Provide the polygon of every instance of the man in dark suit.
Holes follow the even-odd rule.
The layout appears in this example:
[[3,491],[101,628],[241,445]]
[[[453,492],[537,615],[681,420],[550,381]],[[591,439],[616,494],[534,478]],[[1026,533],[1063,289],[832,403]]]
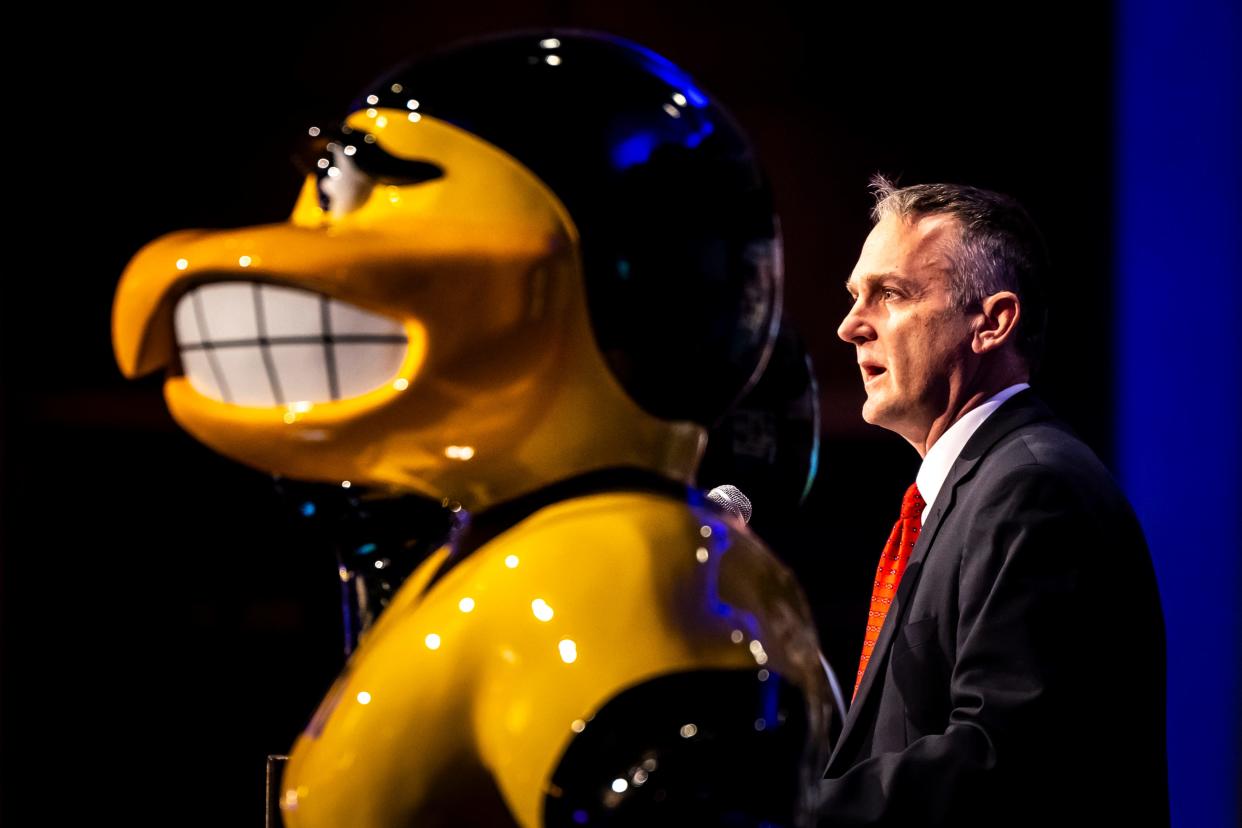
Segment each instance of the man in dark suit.
[[[996,193],[955,185],[921,185],[899,189],[877,176],[875,226],[846,285],[854,302],[838,333],[855,347],[866,392],[863,419],[901,434],[925,458],[878,568],[853,701],[818,792],[821,826],[1168,825],[1163,618],[1150,557],[1140,528],[1126,499],[1100,461],[1030,390],[1028,382],[1043,340],[1046,256],[1039,233],[1020,205]],[[1100,370],[1095,354],[1084,351],[1085,369]]]

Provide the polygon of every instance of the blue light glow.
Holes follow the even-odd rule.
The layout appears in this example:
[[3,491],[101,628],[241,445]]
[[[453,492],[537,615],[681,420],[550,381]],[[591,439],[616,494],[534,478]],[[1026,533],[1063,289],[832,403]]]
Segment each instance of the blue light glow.
[[709,121],[703,123],[700,128],[686,137],[683,144],[689,148],[697,148],[705,138],[711,135],[714,131],[714,125]]
[[1242,254],[1238,241],[1242,220],[1242,82],[1239,7],[1236,0],[1190,0],[1184,4],[1136,0],[1117,4],[1118,66],[1116,294],[1116,452],[1121,480],[1141,520],[1151,548],[1165,612],[1168,660],[1168,747],[1172,825],[1179,827],[1238,825],[1240,663],[1239,631],[1240,575],[1236,536],[1228,537],[1242,497],[1239,484],[1242,354],[1238,308],[1242,306]]
[[642,132],[631,135],[613,146],[611,157],[614,168],[621,170],[647,162],[659,141],[658,135],[648,132]]
[[[678,121],[669,120],[663,128],[651,128],[635,131],[613,145],[611,152],[612,166],[618,170],[624,170],[636,165],[646,163],[658,147],[665,144],[677,144],[692,149],[699,147],[705,139],[715,131],[713,122],[706,120],[685,119]],[[697,124],[691,129],[687,121]]]
[[646,48],[626,40],[625,44],[644,57],[647,70],[669,84],[673,92],[679,92],[685,96],[688,104],[700,109],[705,108],[708,104],[708,98],[695,84],[687,73],[662,56]]

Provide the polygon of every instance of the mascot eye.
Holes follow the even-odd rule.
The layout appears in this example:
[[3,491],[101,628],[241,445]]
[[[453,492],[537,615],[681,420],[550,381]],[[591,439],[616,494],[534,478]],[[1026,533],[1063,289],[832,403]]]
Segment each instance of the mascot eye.
[[319,184],[319,202],[321,208],[339,217],[356,209],[367,200],[373,185],[408,186],[444,177],[444,168],[431,162],[395,157],[383,150],[371,135],[354,130],[333,135],[319,134],[312,138],[294,158],[295,165],[305,174],[315,174]]

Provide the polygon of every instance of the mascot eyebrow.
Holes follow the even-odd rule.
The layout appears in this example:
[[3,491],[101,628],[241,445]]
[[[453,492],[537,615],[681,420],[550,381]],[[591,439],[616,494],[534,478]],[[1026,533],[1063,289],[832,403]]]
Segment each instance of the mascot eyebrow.
[[322,180],[335,162],[335,151],[339,151],[349,158],[357,168],[379,184],[400,186],[416,184],[444,177],[442,166],[423,160],[402,158],[388,153],[378,142],[373,134],[345,126],[335,129],[316,130],[317,134],[309,138],[292,158],[295,164],[304,174],[315,174]]

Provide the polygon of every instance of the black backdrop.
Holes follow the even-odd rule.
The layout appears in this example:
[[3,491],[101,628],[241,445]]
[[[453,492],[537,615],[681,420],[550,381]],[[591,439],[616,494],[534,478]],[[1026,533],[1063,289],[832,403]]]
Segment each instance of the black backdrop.
[[902,440],[860,422],[861,391],[851,348],[834,336],[847,305],[843,285],[869,227],[867,178],[879,169],[905,182],[955,180],[1006,191],[1022,199],[1045,230],[1058,271],[1049,360],[1037,386],[1105,458],[1110,461],[1111,27],[1106,3],[1062,13],[1044,6],[900,10],[890,6],[811,12],[787,3],[686,3],[484,2],[470,6],[379,3],[358,11],[306,3],[277,15],[257,4],[227,1],[158,11],[35,12],[38,23],[12,34],[37,46],[38,59],[15,76],[7,160],[18,226],[10,229],[2,295],[0,532],[2,815],[11,825],[115,817],[126,824],[259,825],[264,754],[286,750],[341,664],[336,568],[327,550],[298,534],[264,476],[217,457],[179,431],[164,411],[158,378],[126,383],[112,361],[109,327],[112,291],[128,258],[145,242],[176,228],[232,226],[279,220],[287,215],[300,180],[287,158],[309,124],[335,116],[364,83],[400,59],[462,36],[545,23],[601,29],[634,39],[679,63],[728,106],[754,138],[774,186],[786,238],[787,312],[806,340],[820,380],[824,433],[820,478],[801,516],[782,533],[778,552],[798,571],[817,612],[825,652],[845,677],[855,668],[875,560],[919,458]]

